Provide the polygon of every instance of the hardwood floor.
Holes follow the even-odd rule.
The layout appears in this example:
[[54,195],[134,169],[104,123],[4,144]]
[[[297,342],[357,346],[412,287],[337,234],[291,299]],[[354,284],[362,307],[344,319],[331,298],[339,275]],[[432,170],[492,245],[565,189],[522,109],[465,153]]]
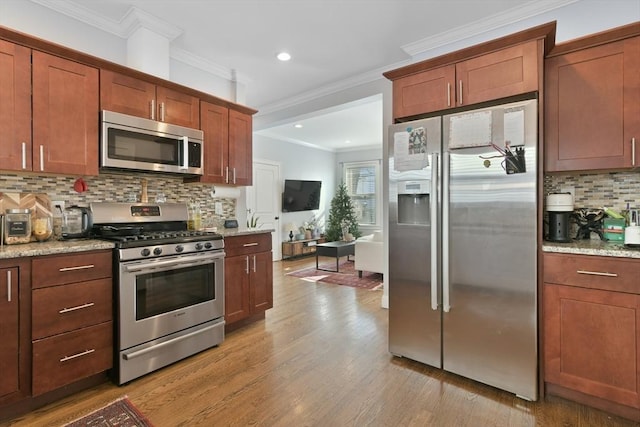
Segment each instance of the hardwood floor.
[[387,349],[387,310],[380,308],[381,291],[370,291],[335,285],[315,284],[284,275],[287,270],[303,268],[314,263],[313,257],[300,260],[276,262],[274,266],[274,308],[268,311],[265,320],[228,334],[223,344],[120,387],[107,382],[0,425],[23,426],[59,426],[125,395],[157,426],[394,426],[594,426],[637,426],[633,422],[557,398],[539,402],[526,402],[508,393],[411,361],[390,356]]

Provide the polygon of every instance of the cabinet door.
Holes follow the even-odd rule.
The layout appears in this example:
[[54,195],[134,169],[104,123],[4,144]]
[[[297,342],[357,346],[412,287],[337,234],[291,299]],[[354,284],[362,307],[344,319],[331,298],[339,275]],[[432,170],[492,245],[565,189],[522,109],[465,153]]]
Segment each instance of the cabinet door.
[[229,112],[229,160],[230,176],[229,183],[237,185],[252,185],[252,116],[230,109]]
[[19,390],[20,385],[19,376],[20,369],[19,358],[19,314],[18,273],[18,268],[0,268],[0,336],[2,336],[0,343],[0,383],[0,402],[3,396],[13,393]]
[[128,76],[103,69],[100,72],[100,99],[101,109],[135,116],[150,119],[155,117],[155,107],[156,88],[154,84]]
[[636,408],[640,407],[640,386],[639,373],[640,359],[638,350],[640,343],[640,296],[637,295],[568,286],[545,284],[544,288],[545,344],[545,381],[569,388],[586,394]]
[[0,93],[0,170],[31,170],[31,51],[27,48],[0,40]]
[[457,105],[459,106],[494,100],[514,95],[538,91],[539,59],[538,41],[532,41],[473,58],[456,64],[457,94]]
[[251,304],[251,310],[252,314],[262,312],[273,307],[273,264],[271,252],[262,252],[250,256],[251,265],[250,268]]
[[70,175],[98,175],[99,84],[98,69],[37,51],[33,52],[33,170]]
[[225,320],[228,325],[246,318],[250,316],[249,276],[248,271],[250,267],[249,262],[249,256],[243,255],[241,256],[225,257]]
[[229,112],[228,108],[205,102],[201,102],[200,108],[201,114],[201,129],[204,133],[204,174],[199,180],[200,182],[217,183],[226,184],[226,173],[228,165],[229,149]]
[[200,110],[199,99],[181,92],[160,86],[156,87],[156,98],[158,106],[158,120],[169,123],[182,126],[196,129],[200,129]]
[[[640,36],[551,58],[546,61],[545,102],[545,166],[546,172],[627,168],[640,165],[640,105],[638,101],[640,82]],[[632,159],[632,138],[636,140],[636,158]]]
[[394,119],[401,118],[442,110],[455,106],[455,66],[451,65],[423,72],[398,79],[393,82],[393,111]]

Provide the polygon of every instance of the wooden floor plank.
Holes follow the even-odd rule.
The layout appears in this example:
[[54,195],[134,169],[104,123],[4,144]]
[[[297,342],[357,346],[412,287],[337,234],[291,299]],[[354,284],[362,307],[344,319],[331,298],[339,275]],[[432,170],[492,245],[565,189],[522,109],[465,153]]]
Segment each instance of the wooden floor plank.
[[626,427],[637,426],[633,422],[559,398],[530,403],[503,391],[409,360],[393,357],[388,351],[388,312],[380,307],[382,292],[304,281],[284,273],[315,264],[313,258],[274,263],[274,308],[268,311],[265,319],[228,334],[223,344],[141,378],[121,387],[105,383],[0,425],[5,426],[58,426],[126,394],[157,427],[172,426],[464,426],[537,426]]

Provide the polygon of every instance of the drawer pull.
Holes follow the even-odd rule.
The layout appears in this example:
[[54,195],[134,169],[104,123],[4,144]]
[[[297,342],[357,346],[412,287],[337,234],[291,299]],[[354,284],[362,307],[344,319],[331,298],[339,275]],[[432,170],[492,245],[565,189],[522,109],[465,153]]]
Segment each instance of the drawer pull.
[[96,266],[93,264],[89,264],[91,265],[85,265],[72,267],[68,267],[60,268],[59,271],[62,272],[72,271],[88,269],[94,268]]
[[592,275],[600,276],[613,277],[617,277],[619,276],[615,273],[599,272],[588,271],[582,270],[577,270],[578,275],[579,274]]
[[69,308],[65,308],[61,310],[59,310],[59,313],[62,314],[78,310],[94,306],[95,305],[92,301],[91,303],[88,303],[73,307]]
[[251,242],[253,243],[249,243],[243,244],[243,247],[250,247],[257,246],[260,244],[256,242]]
[[66,356],[61,359],[60,358],[60,362],[64,362],[80,357],[90,354],[96,351],[94,350],[96,349],[91,349],[84,351],[70,356]]
[[12,274],[11,270],[7,270],[7,302],[12,302]]

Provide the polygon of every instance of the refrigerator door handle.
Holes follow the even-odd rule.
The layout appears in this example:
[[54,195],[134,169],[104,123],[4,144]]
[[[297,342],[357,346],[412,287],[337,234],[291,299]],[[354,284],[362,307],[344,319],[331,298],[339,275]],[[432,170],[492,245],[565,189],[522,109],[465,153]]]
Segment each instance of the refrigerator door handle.
[[443,182],[442,193],[442,276],[443,308],[444,312],[449,312],[451,307],[450,302],[449,275],[449,206],[450,190],[449,186],[450,182],[450,156],[448,151],[443,152],[442,171],[442,178]]
[[438,237],[437,217],[438,202],[437,198],[438,188],[438,153],[433,153],[430,160],[431,164],[431,190],[430,199],[431,245],[431,307],[434,311],[438,310],[438,259],[437,255],[438,243],[437,239]]

